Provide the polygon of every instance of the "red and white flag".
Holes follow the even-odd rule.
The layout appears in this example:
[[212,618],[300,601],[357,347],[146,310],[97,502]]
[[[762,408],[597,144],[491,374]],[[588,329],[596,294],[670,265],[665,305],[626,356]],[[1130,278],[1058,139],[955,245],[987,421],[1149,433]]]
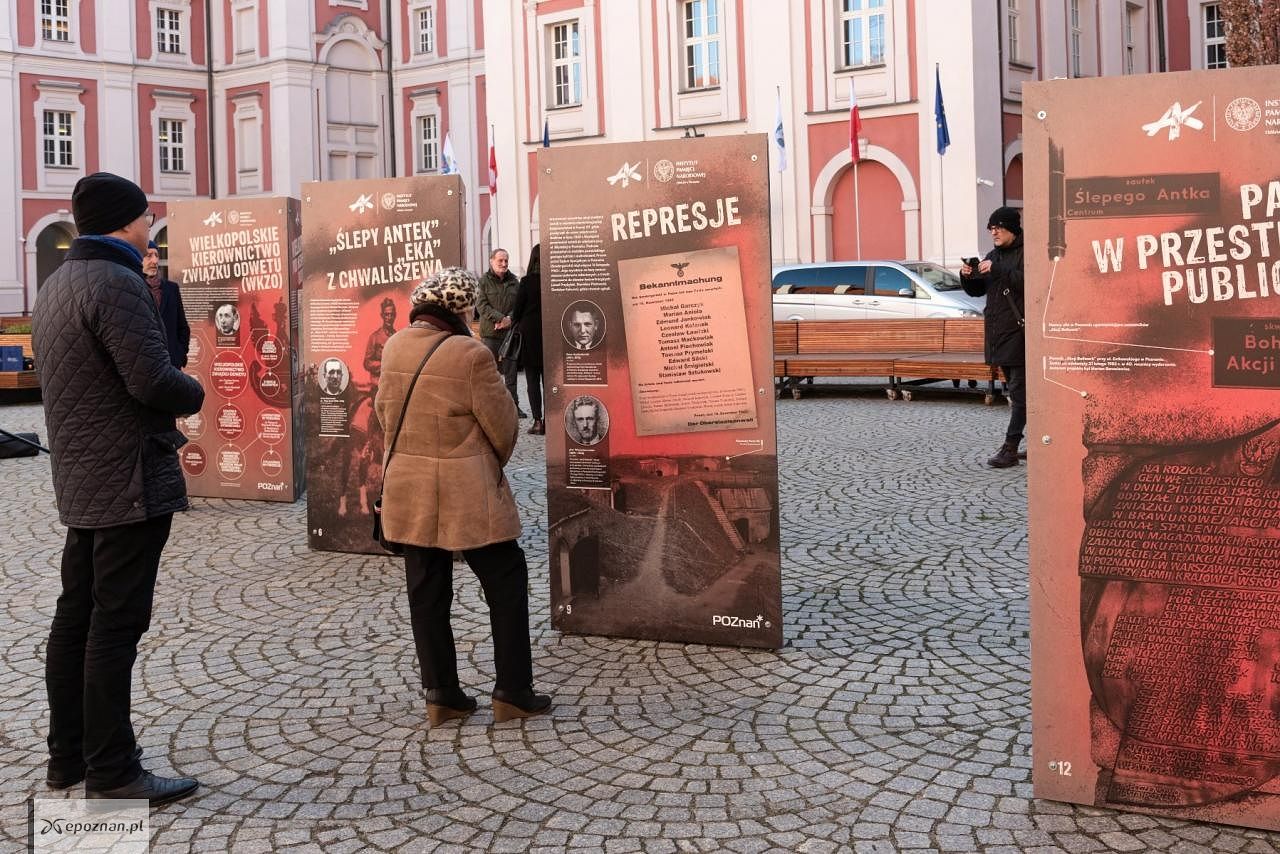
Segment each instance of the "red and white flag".
[[856,95],[851,77],[850,82],[850,99],[849,132],[850,148],[853,162],[856,163],[860,161],[859,138],[862,126]]
[[488,154],[488,182],[489,192],[491,196],[496,195],[497,177],[497,172],[496,151],[493,142],[491,141]]

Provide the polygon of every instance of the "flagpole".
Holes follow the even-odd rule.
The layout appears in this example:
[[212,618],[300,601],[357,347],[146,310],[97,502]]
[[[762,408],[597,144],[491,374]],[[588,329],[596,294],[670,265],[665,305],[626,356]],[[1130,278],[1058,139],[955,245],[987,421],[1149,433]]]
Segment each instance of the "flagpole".
[[[490,209],[492,222],[491,233],[491,246],[500,246],[498,231],[498,220],[496,202],[496,185],[495,191],[490,197]],[[490,148],[496,152],[496,146],[494,138],[494,126],[491,122],[490,129]]]
[[940,153],[939,158],[940,213],[942,255],[941,266],[946,267],[947,261],[945,226],[946,217],[945,194],[945,181],[943,173],[943,157]]
[[[787,234],[786,225],[786,185],[785,172],[779,172],[779,194],[781,225],[781,248],[782,260],[786,262],[786,238]],[[775,85],[779,107],[780,105],[780,83]]]
[[859,198],[858,168],[858,159],[855,159],[852,166],[853,172],[854,201],[856,249],[858,260],[863,260],[861,241],[861,216]]

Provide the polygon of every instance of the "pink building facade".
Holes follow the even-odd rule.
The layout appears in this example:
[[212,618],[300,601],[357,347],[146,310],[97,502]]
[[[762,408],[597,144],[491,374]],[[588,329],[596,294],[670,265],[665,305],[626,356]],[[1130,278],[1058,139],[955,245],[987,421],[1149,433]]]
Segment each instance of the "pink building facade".
[[81,176],[104,169],[132,178],[149,193],[157,218],[152,233],[164,250],[167,240],[166,205],[171,200],[211,196],[299,195],[306,181],[440,172],[446,134],[467,188],[467,243],[473,266],[481,264],[484,223],[488,221],[488,153],[482,0],[14,0],[0,5],[0,111],[15,118],[6,135],[10,155],[0,163],[0,314],[29,311],[39,286],[61,260],[75,232],[70,211],[70,191]]
[[[553,146],[770,131],[780,103],[790,159],[786,172],[772,172],[773,252],[776,262],[874,257],[931,259],[953,265],[987,243],[982,227],[994,206],[1022,203],[1020,86],[1030,79],[1224,67],[1225,49],[1219,3],[1194,0],[639,0],[133,0],[11,0],[0,7],[0,114],[12,116],[0,179],[0,314],[30,310],[40,283],[60,261],[75,232],[70,212],[70,191],[81,175],[104,169],[134,178],[153,198],[156,242],[166,245],[166,202],[202,196],[299,195],[306,181],[440,172],[447,135],[467,191],[467,256],[470,267],[483,270],[490,246],[508,247],[518,269],[537,235],[536,151],[546,126]],[[933,110],[935,67],[941,74],[952,144],[944,158],[936,154]],[[856,91],[863,121],[856,206],[848,123],[850,91]],[[497,194],[489,197],[488,150],[492,139],[497,157]]]

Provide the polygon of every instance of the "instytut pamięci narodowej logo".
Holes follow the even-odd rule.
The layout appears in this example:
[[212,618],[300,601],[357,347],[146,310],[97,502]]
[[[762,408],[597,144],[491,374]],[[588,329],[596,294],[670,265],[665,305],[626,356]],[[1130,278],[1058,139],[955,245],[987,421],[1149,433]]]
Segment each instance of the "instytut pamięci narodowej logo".
[[1142,129],[1150,137],[1154,137],[1162,130],[1167,128],[1169,142],[1178,139],[1183,128],[1187,128],[1198,131],[1203,129],[1204,125],[1202,121],[1191,114],[1204,102],[1200,101],[1184,109],[1179,101],[1175,101],[1158,120],[1142,125]]

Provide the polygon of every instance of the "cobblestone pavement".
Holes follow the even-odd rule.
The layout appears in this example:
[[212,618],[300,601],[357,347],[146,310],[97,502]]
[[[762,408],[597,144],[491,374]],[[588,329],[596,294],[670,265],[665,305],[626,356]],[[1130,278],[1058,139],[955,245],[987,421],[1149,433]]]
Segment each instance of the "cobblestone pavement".
[[[493,672],[486,613],[471,573],[459,571],[455,622],[463,683],[482,695],[481,710],[462,724],[427,730],[399,568],[392,560],[307,551],[304,505],[202,500],[176,518],[135,680],[134,717],[149,768],[193,774],[204,784],[197,798],[153,812],[153,851],[703,851],[1272,852],[1280,835],[1031,800],[1025,467],[998,472],[983,465],[1002,435],[1007,410],[944,391],[897,403],[861,390],[779,401],[786,648],[776,652],[560,635],[549,628],[542,439],[523,435],[509,472],[527,525],[522,542],[530,555],[536,683],[556,696],[553,716],[495,726],[486,703]],[[56,524],[47,458],[0,461],[4,606],[0,613],[0,811],[0,849],[25,850],[26,798],[44,795],[43,647],[58,588],[56,568],[63,530]],[[39,405],[0,406],[0,427],[45,432]]]

